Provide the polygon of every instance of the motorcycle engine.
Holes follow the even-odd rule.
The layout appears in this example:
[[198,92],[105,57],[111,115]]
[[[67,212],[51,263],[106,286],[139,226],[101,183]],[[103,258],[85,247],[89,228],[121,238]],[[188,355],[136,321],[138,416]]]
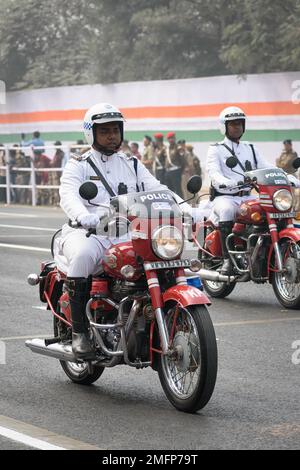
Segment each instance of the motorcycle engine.
[[148,285],[144,283],[146,282],[141,281],[137,282],[132,282],[116,279],[114,279],[110,285],[109,287],[112,299],[117,302],[119,303],[122,299],[130,295],[136,294],[138,290],[146,290]]

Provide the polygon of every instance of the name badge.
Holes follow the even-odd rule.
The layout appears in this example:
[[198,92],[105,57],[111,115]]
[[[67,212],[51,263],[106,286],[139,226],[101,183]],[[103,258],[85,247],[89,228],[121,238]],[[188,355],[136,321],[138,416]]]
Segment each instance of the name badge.
[[102,179],[98,176],[90,176],[90,180],[95,180],[98,181]]

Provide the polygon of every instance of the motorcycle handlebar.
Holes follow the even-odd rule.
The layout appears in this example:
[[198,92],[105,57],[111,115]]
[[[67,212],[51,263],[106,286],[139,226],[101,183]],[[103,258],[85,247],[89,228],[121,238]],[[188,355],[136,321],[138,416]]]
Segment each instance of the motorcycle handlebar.
[[236,186],[228,186],[224,184],[223,184],[219,186],[219,189],[235,189],[240,190],[245,188],[249,188],[249,186],[252,186],[254,189],[256,186],[257,178],[255,177],[251,179],[250,177],[245,177],[245,178],[244,182],[240,181],[241,182],[238,182]]
[[[78,221],[74,221],[70,220],[69,219],[68,224],[71,228],[81,228],[82,226]],[[88,238],[93,234],[97,235],[96,234],[96,229],[94,228],[90,228],[87,230],[86,237]]]

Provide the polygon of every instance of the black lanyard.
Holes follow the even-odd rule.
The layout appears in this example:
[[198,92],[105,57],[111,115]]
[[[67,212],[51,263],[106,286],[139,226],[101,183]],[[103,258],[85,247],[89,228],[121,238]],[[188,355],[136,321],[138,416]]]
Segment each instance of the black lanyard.
[[[96,174],[100,179],[103,185],[108,192],[110,196],[111,197],[115,197],[116,195],[102,174],[99,169],[94,163],[91,158],[92,157],[88,157],[86,160],[90,165],[93,169]],[[137,178],[137,173],[138,161],[136,158],[133,158],[133,163],[136,176]],[[136,185],[137,192],[139,192],[139,188],[137,182]],[[143,182],[142,185],[143,187]]]
[[94,163],[90,157],[89,156],[86,160],[90,165],[93,169],[96,174],[100,179],[103,185],[108,192],[110,196],[111,197],[115,197],[116,195],[105,179],[104,177],[98,168]]
[[[220,144],[223,145],[232,155],[233,156],[237,158],[238,162],[238,164],[242,169],[245,173],[246,170],[242,164],[239,160],[235,153],[233,149],[232,149],[224,143]],[[256,169],[257,169],[257,160],[253,145],[254,144],[250,144]]]

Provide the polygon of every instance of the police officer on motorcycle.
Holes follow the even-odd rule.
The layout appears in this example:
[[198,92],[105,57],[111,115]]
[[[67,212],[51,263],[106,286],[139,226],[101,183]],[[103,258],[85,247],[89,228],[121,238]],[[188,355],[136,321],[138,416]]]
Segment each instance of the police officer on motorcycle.
[[[120,149],[123,138],[124,128],[124,118],[119,109],[108,103],[100,103],[90,108],[86,113],[83,124],[85,137],[91,148],[82,155],[72,155],[65,168],[61,180],[60,195],[62,208],[70,220],[77,221],[80,227],[75,229],[68,224],[63,225],[61,238],[59,242],[60,251],[67,261],[67,278],[66,285],[69,292],[72,320],[72,347],[74,355],[79,359],[84,357],[86,360],[93,355],[93,349],[89,337],[84,315],[87,294],[89,289],[88,284],[88,278],[99,271],[99,265],[107,248],[118,242],[118,238],[110,239],[106,234],[86,236],[86,230],[95,228],[100,222],[99,208],[90,204],[78,194],[80,185],[88,180],[94,181],[98,188],[98,195],[92,200],[93,204],[104,204],[109,206],[111,193],[120,194],[120,188],[129,192],[169,189],[164,186],[134,157],[125,155]],[[195,217],[195,211],[186,203],[183,210],[189,210]],[[103,209],[103,217],[105,217],[105,209]]]
[[[207,161],[207,168],[208,174],[211,180],[211,198],[213,201],[213,211],[210,218],[215,224],[219,224],[224,262],[219,271],[223,274],[230,274],[232,269],[230,258],[226,246],[226,238],[231,233],[236,213],[239,206],[243,201],[254,198],[250,194],[250,187],[240,190],[236,187],[244,180],[244,175],[245,171],[258,169],[272,167],[259,153],[255,146],[246,142],[240,142],[246,127],[246,114],[239,108],[234,106],[225,108],[220,114],[219,121],[221,133],[225,136],[224,140],[219,143],[210,146],[208,150]],[[232,169],[226,165],[226,159],[231,156],[236,156],[238,160],[238,166]]]

